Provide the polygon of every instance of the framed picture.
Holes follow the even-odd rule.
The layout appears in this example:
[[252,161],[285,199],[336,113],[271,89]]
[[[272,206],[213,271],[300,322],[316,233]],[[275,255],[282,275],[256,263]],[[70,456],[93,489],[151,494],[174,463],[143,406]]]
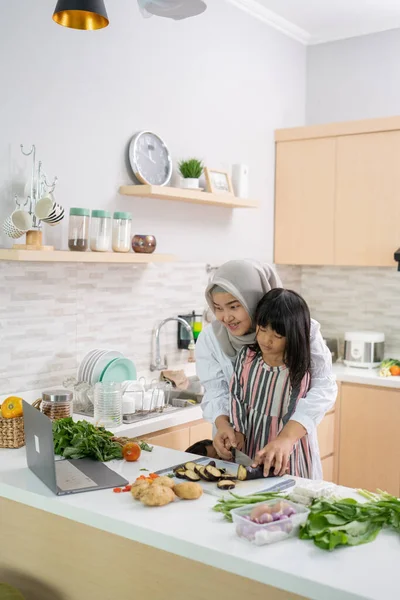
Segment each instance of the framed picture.
[[206,186],[207,192],[218,194],[233,194],[233,189],[231,179],[228,173],[225,171],[210,169],[206,167],[204,170],[206,181]]

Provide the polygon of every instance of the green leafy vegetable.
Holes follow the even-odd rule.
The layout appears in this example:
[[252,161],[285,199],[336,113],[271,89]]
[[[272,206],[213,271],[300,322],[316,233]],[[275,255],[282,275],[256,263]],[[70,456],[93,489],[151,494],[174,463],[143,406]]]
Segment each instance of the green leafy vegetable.
[[153,446],[150,446],[147,442],[143,441],[136,442],[139,444],[141,450],[144,451],[148,452],[152,452],[153,448]]
[[390,377],[391,375],[390,368],[394,366],[400,367],[400,362],[399,360],[388,358],[390,359],[386,359],[381,363],[380,367],[380,371],[379,373],[381,377]]
[[140,471],[147,471],[149,470],[145,468],[141,468]]
[[87,421],[74,422],[71,417],[62,419],[53,422],[53,430],[54,448],[55,454],[63,456],[66,458],[77,459],[85,457],[104,462],[114,459],[122,459],[122,446],[112,440],[113,434],[101,427],[95,427]]
[[353,546],[368,543],[374,540],[383,527],[390,527],[400,532],[400,500],[380,490],[375,494],[363,490],[358,492],[369,501],[362,504],[353,499],[324,499],[314,500],[310,508],[310,513],[306,522],[300,529],[300,538],[313,541],[320,548],[330,551],[341,545]]

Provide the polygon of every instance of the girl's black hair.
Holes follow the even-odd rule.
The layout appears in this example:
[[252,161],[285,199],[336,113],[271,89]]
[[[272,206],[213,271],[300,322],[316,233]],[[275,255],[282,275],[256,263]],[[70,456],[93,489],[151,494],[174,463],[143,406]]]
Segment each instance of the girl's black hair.
[[[280,288],[274,288],[261,299],[256,309],[255,318],[255,325],[264,329],[269,326],[279,335],[286,338],[284,361],[290,372],[291,383],[293,387],[299,387],[304,376],[310,369],[311,362],[310,343],[310,334],[311,320],[308,305],[300,295],[293,291]],[[256,352],[261,352],[257,342],[252,348]]]

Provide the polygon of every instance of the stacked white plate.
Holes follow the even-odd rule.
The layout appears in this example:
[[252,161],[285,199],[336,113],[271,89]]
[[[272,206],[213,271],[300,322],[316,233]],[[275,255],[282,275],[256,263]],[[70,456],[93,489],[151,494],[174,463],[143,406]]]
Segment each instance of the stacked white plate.
[[95,349],[91,351],[85,356],[80,365],[78,372],[78,382],[86,382],[92,385],[98,382],[103,371],[112,360],[123,357],[123,355],[120,351]]

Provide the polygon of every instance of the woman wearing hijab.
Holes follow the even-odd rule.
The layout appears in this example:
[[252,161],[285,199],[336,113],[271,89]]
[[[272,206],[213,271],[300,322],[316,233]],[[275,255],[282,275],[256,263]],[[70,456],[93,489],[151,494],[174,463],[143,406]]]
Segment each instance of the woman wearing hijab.
[[[264,266],[254,261],[240,260],[228,262],[218,269],[206,290],[206,299],[216,318],[210,326],[205,329],[199,337],[196,346],[196,356],[197,372],[205,391],[202,406],[204,418],[214,424],[214,445],[218,454],[226,460],[233,458],[229,448],[236,447],[242,450],[243,438],[235,433],[230,423],[230,385],[237,356],[244,346],[254,346],[256,339],[254,320],[257,305],[263,296],[272,289],[282,287],[279,277],[270,266]],[[307,432],[312,458],[312,478],[317,479],[323,478],[316,429],[326,413],[333,405],[336,399],[337,387],[332,371],[331,355],[321,335],[319,323],[311,319],[310,340],[311,362],[311,382],[309,390],[305,397],[300,399],[292,416],[277,438],[266,447],[264,466],[265,473],[270,466],[278,466],[286,461],[287,455],[300,438]],[[278,472],[284,471],[282,466]]]

